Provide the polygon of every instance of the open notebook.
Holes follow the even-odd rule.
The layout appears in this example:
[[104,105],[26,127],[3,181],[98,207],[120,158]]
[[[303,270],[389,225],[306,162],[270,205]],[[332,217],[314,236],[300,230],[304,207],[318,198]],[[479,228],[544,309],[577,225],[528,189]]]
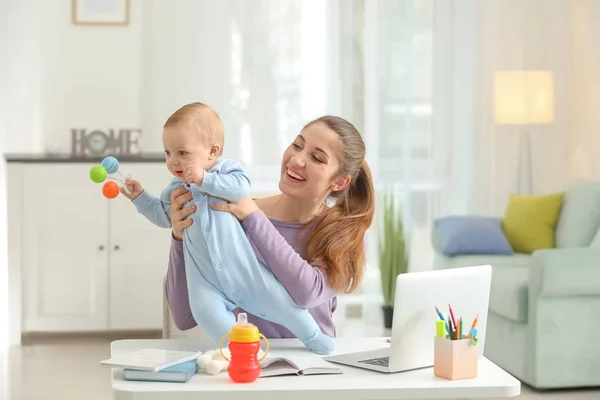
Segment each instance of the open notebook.
[[261,362],[261,372],[260,377],[265,377],[287,375],[307,375],[330,374],[342,374],[343,372],[340,368],[318,357],[311,357],[296,356],[292,357],[268,357]]

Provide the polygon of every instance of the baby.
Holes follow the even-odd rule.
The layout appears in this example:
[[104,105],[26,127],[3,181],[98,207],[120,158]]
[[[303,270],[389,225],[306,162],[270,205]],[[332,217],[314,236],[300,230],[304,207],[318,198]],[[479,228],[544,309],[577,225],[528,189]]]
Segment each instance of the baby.
[[139,212],[157,226],[171,228],[169,212],[172,190],[185,186],[191,191],[196,209],[194,213],[194,223],[183,231],[184,257],[191,309],[198,326],[204,330],[212,340],[218,344],[236,322],[232,311],[237,307],[286,327],[312,351],[319,354],[328,354],[334,350],[335,344],[333,339],[323,334],[309,311],[297,305],[283,286],[266,266],[258,260],[242,226],[232,214],[211,209],[210,204],[227,201],[235,202],[250,194],[250,180],[236,161],[221,158],[224,132],[220,118],[209,106],[199,103],[193,103],[184,106],[175,112],[164,125],[163,136],[167,167],[174,177],[158,199],[145,191],[140,183],[132,179],[125,181],[132,194],[120,192],[131,200]]

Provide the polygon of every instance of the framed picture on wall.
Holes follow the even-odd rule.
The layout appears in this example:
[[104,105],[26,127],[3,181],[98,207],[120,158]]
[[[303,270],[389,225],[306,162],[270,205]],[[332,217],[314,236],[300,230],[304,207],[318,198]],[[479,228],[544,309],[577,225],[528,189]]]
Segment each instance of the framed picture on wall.
[[72,0],[72,15],[73,23],[77,25],[127,25],[129,22],[129,0]]

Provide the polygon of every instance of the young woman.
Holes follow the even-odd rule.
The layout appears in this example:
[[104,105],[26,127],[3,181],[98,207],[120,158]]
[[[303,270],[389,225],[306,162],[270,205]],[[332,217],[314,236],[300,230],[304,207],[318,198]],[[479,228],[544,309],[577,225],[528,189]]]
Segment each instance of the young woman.
[[[234,203],[214,205],[215,210],[232,213],[243,225],[259,259],[267,265],[299,306],[308,308],[325,334],[334,337],[336,332],[332,319],[336,306],[336,294],[342,292],[349,293],[357,288],[363,277],[365,265],[365,233],[373,219],[375,199],[371,174],[365,159],[365,145],[358,130],[349,122],[339,117],[325,116],[308,123],[285,151],[282,160],[279,187],[281,193],[270,197],[256,199],[246,198]],[[183,256],[182,231],[194,222],[186,217],[193,212],[193,208],[182,206],[192,198],[184,188],[173,193],[170,213],[172,222],[172,241],[165,289],[174,324],[183,331],[197,326],[190,309]],[[294,337],[287,329],[249,313],[248,318],[267,338],[285,338]],[[330,197],[336,200],[333,206],[325,204]],[[238,309],[235,313],[245,311]]]

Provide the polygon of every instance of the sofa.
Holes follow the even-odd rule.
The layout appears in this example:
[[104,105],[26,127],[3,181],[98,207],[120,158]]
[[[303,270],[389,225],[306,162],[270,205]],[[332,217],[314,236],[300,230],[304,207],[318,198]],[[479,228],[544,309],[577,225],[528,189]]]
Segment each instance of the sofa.
[[[492,265],[492,279],[484,355],[499,366],[526,384],[538,389],[600,386],[600,182],[578,181],[565,189],[554,233],[554,246],[525,253],[503,254],[488,254],[470,249],[469,254],[456,254],[448,251],[448,237],[442,237],[439,225],[433,227],[432,244],[435,252],[434,269],[444,269],[487,264]],[[460,234],[464,243],[476,240],[464,229]],[[504,217],[496,217],[501,227]]]

